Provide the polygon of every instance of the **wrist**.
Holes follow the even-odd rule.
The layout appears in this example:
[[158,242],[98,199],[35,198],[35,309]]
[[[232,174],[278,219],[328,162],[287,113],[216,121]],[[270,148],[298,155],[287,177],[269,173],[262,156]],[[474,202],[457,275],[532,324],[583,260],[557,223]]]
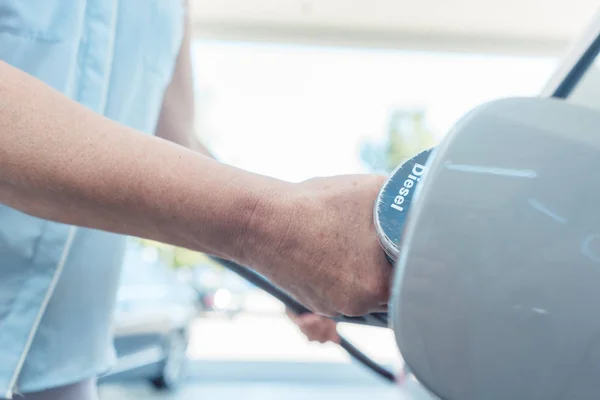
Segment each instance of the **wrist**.
[[268,275],[273,264],[277,264],[276,260],[278,255],[279,245],[285,238],[290,225],[294,184],[276,180],[254,192],[251,196],[250,202],[251,206],[246,208],[247,212],[242,217],[242,228],[239,232],[237,243],[238,260],[243,264]]

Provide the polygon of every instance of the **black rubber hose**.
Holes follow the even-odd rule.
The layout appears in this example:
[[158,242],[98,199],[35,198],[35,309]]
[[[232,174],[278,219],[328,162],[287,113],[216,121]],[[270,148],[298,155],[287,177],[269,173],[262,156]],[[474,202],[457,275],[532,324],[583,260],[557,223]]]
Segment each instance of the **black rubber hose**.
[[[231,261],[211,256],[210,258],[231,271],[265,291],[285,304],[291,310],[298,314],[307,313],[312,312],[298,302],[291,296],[274,285],[260,274],[248,268]],[[340,316],[331,318],[338,322],[342,322],[388,328],[388,321],[386,313],[375,313],[364,316],[356,317]]]
[[[211,256],[210,258],[216,262],[269,294],[283,303],[288,308],[292,311],[297,314],[311,313],[311,311],[298,302],[288,294],[272,284],[265,278],[261,275],[250,269],[231,261]],[[359,350],[346,339],[340,335],[340,345],[351,357],[384,379],[391,382],[395,382],[395,375],[377,363]],[[387,315],[383,313],[360,317],[349,317],[343,316],[341,317],[331,318],[339,322],[347,322],[359,324],[383,327],[387,327]]]
[[358,349],[350,342],[346,339],[340,336],[341,340],[339,345],[353,358],[386,380],[393,382],[397,381],[394,374],[388,370],[377,363]]

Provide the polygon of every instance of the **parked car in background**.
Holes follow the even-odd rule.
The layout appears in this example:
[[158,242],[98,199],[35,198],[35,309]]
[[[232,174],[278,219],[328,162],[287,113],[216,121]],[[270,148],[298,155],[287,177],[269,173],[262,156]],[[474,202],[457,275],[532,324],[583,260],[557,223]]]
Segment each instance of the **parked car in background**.
[[197,313],[197,296],[192,287],[179,281],[175,273],[164,260],[160,258],[157,250],[131,241],[128,246],[122,271],[121,284],[118,293],[114,323],[114,341],[119,363],[106,375],[101,378],[99,382],[136,379],[147,379],[158,389],[173,389],[184,379],[187,361],[188,327]]

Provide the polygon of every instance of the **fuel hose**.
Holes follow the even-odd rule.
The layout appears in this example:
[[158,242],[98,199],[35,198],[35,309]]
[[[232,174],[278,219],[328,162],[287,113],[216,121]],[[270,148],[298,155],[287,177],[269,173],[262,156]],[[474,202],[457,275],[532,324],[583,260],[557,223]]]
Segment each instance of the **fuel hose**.
[[[282,302],[285,306],[298,315],[307,313],[311,313],[311,311],[298,302],[291,296],[274,285],[261,275],[250,269],[228,260],[211,256],[211,259],[227,269],[271,295],[273,297]],[[373,360],[362,352],[349,341],[340,335],[340,341],[339,345],[355,360],[385,380],[391,382],[396,382],[394,374]],[[387,315],[372,314],[362,317],[351,317],[343,316],[331,318],[339,322],[345,322],[383,327],[387,327]]]

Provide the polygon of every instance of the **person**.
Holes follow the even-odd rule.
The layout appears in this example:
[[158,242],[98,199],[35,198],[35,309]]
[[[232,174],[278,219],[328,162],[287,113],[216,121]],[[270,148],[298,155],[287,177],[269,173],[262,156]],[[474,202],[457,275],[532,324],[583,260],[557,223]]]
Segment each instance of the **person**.
[[247,172],[207,157],[193,134],[193,99],[190,56],[190,28],[184,3],[176,0],[139,0],[117,1],[93,0],[3,0],[0,9],[0,338],[0,398],[10,399],[18,393],[25,400],[96,399],[95,377],[109,369],[114,360],[110,326],[124,248],[124,234],[143,237],[231,259],[257,270],[320,315],[357,315],[386,309],[390,269],[377,241],[372,221],[372,205],[384,178],[376,175],[351,175],[313,179],[295,184]]

